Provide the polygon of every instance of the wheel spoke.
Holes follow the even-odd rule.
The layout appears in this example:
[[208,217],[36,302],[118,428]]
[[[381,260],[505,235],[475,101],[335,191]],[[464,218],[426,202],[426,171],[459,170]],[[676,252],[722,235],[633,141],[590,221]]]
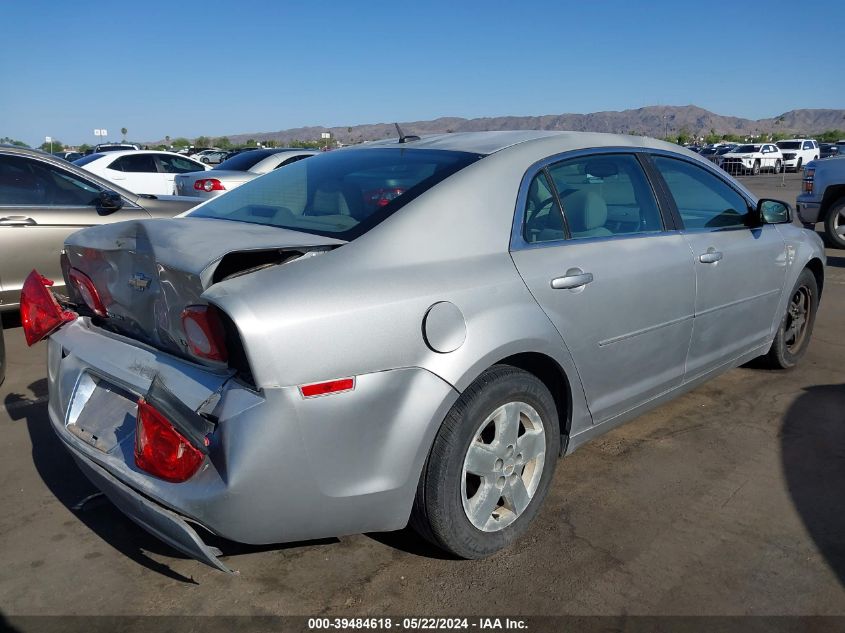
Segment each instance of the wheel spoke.
[[541,430],[530,430],[517,439],[517,452],[523,456],[520,462],[524,464],[530,462],[537,457],[545,453],[545,433]]
[[501,496],[505,499],[507,506],[518,516],[523,512],[530,502],[531,498],[527,490],[521,477],[517,476],[511,476]]
[[495,421],[496,433],[496,438],[498,442],[504,446],[516,446],[520,423],[520,404],[512,402],[503,406]]
[[483,481],[477,492],[469,501],[469,517],[473,524],[477,526],[484,526],[491,517],[493,512],[498,505],[498,501],[501,496],[501,491],[491,482]]
[[470,445],[465,462],[466,472],[481,476],[491,476],[495,468],[495,462],[500,458],[491,448],[491,447],[480,442],[474,442]]
[[835,231],[838,236],[845,238],[845,223],[844,223],[839,226],[835,228]]

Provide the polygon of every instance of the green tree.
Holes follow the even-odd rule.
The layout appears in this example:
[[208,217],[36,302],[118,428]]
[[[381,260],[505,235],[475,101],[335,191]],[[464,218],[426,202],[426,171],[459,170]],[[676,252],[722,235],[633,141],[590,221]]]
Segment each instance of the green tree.
[[62,143],[57,139],[53,139],[52,143],[44,142],[38,148],[42,150],[48,152],[52,151],[53,152],[63,151],[64,147]]
[[31,147],[29,145],[21,141],[14,139],[10,137],[4,137],[0,139],[0,144],[7,144],[19,147],[23,147],[27,148]]
[[194,141],[194,145],[197,147],[210,147],[211,143],[211,139],[206,136],[199,136]]
[[276,140],[270,139],[264,142],[264,146],[268,148],[274,148],[278,147],[278,143]]
[[78,147],[78,151],[84,153],[89,150],[93,147],[86,143],[87,144],[83,144]]
[[166,144],[170,145],[170,140],[171,140],[169,135],[165,137]]
[[122,127],[121,129],[121,133],[124,141],[126,140],[126,136],[128,132],[127,128],[126,127]]
[[172,146],[185,148],[191,146],[191,141],[184,137],[178,137],[172,140]]
[[216,138],[213,142],[213,145],[221,149],[227,149],[232,147],[232,144],[229,138],[225,136]]
[[255,139],[250,138],[246,141],[245,146],[248,147],[253,147],[257,146],[257,143]]
[[169,149],[168,146],[164,145],[165,144],[156,145],[154,149],[161,151],[165,151]]

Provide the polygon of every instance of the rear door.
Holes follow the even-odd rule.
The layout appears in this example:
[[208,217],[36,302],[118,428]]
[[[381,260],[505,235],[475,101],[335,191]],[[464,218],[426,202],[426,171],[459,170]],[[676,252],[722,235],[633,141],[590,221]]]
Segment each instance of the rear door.
[[771,335],[776,321],[776,313],[785,282],[787,259],[786,245],[774,225],[751,226],[751,202],[729,181],[714,171],[680,157],[653,156],[654,165],[661,176],[676,208],[678,220],[693,254],[697,288],[693,334],[687,364],[686,379],[690,380],[731,361],[765,343]]
[[149,217],[144,210],[127,201],[123,209],[113,213],[102,213],[97,206],[97,199],[103,188],[97,184],[51,164],[20,155],[0,154],[0,270],[3,276],[3,284],[0,299],[4,305],[18,304],[21,287],[25,278],[34,267],[61,286],[60,254],[66,237],[71,233],[86,226],[108,222]]
[[576,364],[594,421],[600,424],[680,384],[691,334],[696,282],[688,243],[662,212],[636,153],[622,152],[588,154],[552,163],[542,170],[526,174],[519,201],[511,248],[513,260],[532,294],[557,328]]
[[160,174],[153,153],[132,153],[117,157],[104,169],[104,176],[110,180],[131,191],[138,194],[166,195],[172,193],[172,190],[168,190],[164,177]]

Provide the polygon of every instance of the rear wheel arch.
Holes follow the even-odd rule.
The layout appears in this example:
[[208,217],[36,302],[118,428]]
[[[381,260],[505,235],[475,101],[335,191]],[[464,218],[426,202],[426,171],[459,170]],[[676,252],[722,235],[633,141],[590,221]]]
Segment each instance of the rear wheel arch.
[[545,354],[537,352],[523,352],[500,359],[492,365],[506,365],[521,369],[537,377],[545,386],[553,396],[557,410],[561,441],[560,455],[565,453],[572,422],[572,386],[567,374],[557,361]]

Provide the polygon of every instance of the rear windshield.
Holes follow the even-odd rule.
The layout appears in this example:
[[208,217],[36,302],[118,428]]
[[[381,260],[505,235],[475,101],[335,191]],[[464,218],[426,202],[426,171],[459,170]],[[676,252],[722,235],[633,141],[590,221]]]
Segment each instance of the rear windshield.
[[216,169],[232,170],[239,171],[247,171],[259,162],[277,152],[270,150],[249,150],[241,152],[221,163]]
[[742,145],[734,150],[735,153],[748,153],[759,152],[762,146],[759,145]]
[[434,150],[374,148],[343,150],[322,154],[290,165],[245,184],[196,208],[189,216],[222,219],[274,226],[347,240],[360,236],[416,197],[459,170],[481,158],[480,154]]
[[794,150],[801,149],[801,142],[795,141],[783,141],[775,143],[781,150],[785,149]]

